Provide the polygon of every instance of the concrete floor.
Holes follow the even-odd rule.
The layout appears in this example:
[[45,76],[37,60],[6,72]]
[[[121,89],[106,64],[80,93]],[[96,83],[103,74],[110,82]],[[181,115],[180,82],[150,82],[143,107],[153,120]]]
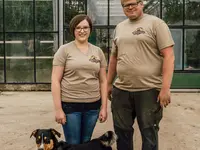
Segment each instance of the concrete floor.
[[[1,150],[18,150],[22,149],[31,150],[35,150],[36,148],[34,138],[29,138],[32,131],[38,128],[54,128],[62,133],[61,126],[57,124],[54,120],[54,113],[53,108],[52,97],[50,92],[2,92],[0,95],[0,133],[1,141],[0,139]],[[200,93],[172,93],[172,102],[170,106],[164,110],[164,116],[161,122],[160,127],[160,137],[159,144],[160,150],[200,150],[200,107]],[[108,120],[104,123],[97,123],[96,127],[93,134],[93,138],[99,136],[108,130],[113,130],[112,121],[112,115],[110,111],[110,103],[109,101],[108,110]],[[141,145],[141,141],[140,134],[138,130],[137,125],[135,125],[134,144],[136,150],[140,150]],[[112,147],[116,150],[116,144]],[[63,139],[63,136],[60,138]]]

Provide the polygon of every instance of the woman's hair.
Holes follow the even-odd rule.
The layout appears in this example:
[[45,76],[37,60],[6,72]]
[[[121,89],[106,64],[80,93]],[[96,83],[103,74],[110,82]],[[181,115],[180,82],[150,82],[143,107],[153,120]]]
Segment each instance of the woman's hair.
[[76,27],[81,21],[86,20],[88,23],[90,27],[90,33],[92,30],[92,22],[90,18],[88,18],[90,17],[84,14],[80,14],[78,15],[77,15],[71,19],[70,24],[69,25],[71,34],[74,36],[74,31]]

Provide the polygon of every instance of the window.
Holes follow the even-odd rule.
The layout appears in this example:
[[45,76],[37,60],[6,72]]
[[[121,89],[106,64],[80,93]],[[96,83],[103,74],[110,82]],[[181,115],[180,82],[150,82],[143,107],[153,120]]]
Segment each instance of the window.
[[199,25],[200,23],[200,0],[186,0],[185,9],[185,23],[189,25]]
[[104,0],[88,0],[87,3],[87,11],[88,17],[89,15],[92,20],[94,25],[107,25],[108,23],[108,2]]
[[3,39],[3,35],[4,34],[0,33],[0,83],[4,81],[4,50]]
[[0,32],[3,32],[3,0],[0,0]]
[[119,0],[113,0],[111,1],[110,2],[110,15],[109,17],[110,21],[110,25],[116,25],[120,22],[126,19],[127,18],[124,14],[123,9],[121,5],[121,1]]
[[57,11],[58,5],[58,1],[56,0],[50,0],[46,1],[36,0],[35,3],[35,30],[38,31],[58,31],[58,9]]
[[64,23],[65,21],[65,25],[69,25],[70,20],[71,20],[75,15],[85,13],[86,11],[86,7],[85,9],[86,3],[85,5],[85,0],[65,0],[65,4],[64,2],[65,6],[64,7],[65,11],[65,15],[64,19],[65,17]]
[[185,58],[184,63],[185,61],[184,67],[185,65],[185,70],[200,70],[200,29],[187,29],[185,32]]
[[170,24],[175,25],[182,25],[183,23],[183,1],[181,0],[163,0],[162,6],[163,4],[163,11],[162,9],[163,14],[161,15],[163,15],[163,19],[166,23],[172,25]]
[[149,1],[144,1],[145,7],[144,6],[144,11],[145,13],[154,15],[158,17],[160,17],[160,0],[147,0]]
[[28,0],[20,1],[9,0],[4,2],[5,4],[5,29],[7,32],[10,31],[33,31],[33,2],[32,0],[26,1]]
[[175,43],[174,49],[175,59],[175,70],[182,70],[182,65],[183,53],[182,49],[183,51],[182,44],[183,46],[182,35],[182,30],[180,29],[171,29],[171,33],[174,41]]
[[36,34],[35,46],[36,52],[36,82],[51,82],[51,78],[52,62],[54,53],[57,51],[58,47],[58,41],[55,40],[57,35],[58,34],[50,33],[40,33]]

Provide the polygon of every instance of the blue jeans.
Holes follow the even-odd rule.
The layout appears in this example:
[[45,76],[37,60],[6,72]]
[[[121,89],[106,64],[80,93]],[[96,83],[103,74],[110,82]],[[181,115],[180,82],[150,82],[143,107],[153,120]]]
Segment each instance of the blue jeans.
[[67,114],[66,115],[66,124],[63,125],[63,129],[66,142],[70,144],[78,144],[90,141],[92,134],[98,118],[99,113],[99,109],[97,110],[89,110],[82,112],[74,112]]

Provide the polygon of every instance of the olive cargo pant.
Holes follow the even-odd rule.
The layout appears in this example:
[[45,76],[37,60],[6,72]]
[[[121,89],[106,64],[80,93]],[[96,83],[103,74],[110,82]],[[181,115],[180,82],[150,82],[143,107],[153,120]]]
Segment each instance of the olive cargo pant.
[[158,150],[158,139],[159,123],[162,118],[162,114],[163,110],[160,106],[159,102],[157,102],[157,98],[159,93],[159,91],[155,89],[152,89],[144,91],[130,92],[119,89],[115,87],[114,86],[112,93],[113,98],[111,102],[111,107],[113,118],[114,129],[118,137],[117,144],[117,149],[120,150],[133,150],[133,135],[134,131],[133,126],[135,118],[137,118],[137,120],[141,134],[142,138],[142,150]]

